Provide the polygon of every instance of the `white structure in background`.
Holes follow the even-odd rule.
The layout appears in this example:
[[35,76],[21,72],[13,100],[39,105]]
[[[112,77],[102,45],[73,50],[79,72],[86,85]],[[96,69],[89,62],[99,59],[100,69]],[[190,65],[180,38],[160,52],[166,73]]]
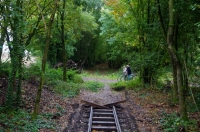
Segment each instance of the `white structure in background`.
[[9,49],[7,45],[8,44],[4,44],[3,46],[1,59],[2,61],[3,62],[8,61],[10,57],[10,54]]
[[[8,47],[7,44],[4,44],[3,47],[2,55],[1,58],[2,62],[10,61],[10,52]],[[36,57],[33,57],[30,52],[29,53],[26,49],[25,54],[24,61],[26,66],[30,66],[29,65],[36,62]]]

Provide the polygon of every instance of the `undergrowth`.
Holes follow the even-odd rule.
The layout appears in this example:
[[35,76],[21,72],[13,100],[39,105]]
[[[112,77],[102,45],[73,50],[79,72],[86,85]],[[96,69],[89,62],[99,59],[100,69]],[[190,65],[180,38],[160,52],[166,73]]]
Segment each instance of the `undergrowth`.
[[57,93],[58,93],[64,96],[65,97],[75,97],[78,93],[79,95],[79,93],[81,86],[82,85],[70,82],[65,82],[57,80],[58,81],[53,82],[55,83],[55,86],[51,89],[54,91]]
[[[195,112],[199,110],[200,110],[200,89],[195,87],[190,89],[193,90],[191,91],[193,92],[189,91],[189,96],[188,96],[186,101],[187,103],[188,112]],[[195,101],[194,103],[193,96],[195,100]]]
[[185,121],[181,120],[179,116],[175,113],[170,114],[164,113],[163,112],[163,117],[160,121],[160,123],[162,127],[165,132],[177,132],[182,131],[193,132],[197,132],[198,130],[197,125],[198,127],[197,122],[198,121],[193,120]]
[[67,81],[62,81],[62,71],[61,69],[57,69],[57,72],[55,69],[51,71],[49,75],[48,79],[46,83],[49,85],[51,85],[53,91],[62,95],[65,97],[75,97],[78,93],[79,95],[79,92],[81,88],[81,83],[83,83],[83,82],[82,78],[78,75],[77,76],[77,71],[73,70],[68,70],[67,73]]
[[[55,69],[49,67],[51,66],[47,65],[46,67],[45,78],[45,84],[49,86],[50,86],[53,91],[62,95],[65,97],[74,97],[79,93],[80,87],[81,89],[80,83],[84,83],[83,82],[82,78],[78,75],[76,70],[67,70],[67,80],[66,82],[62,81],[63,75],[63,71],[61,68]],[[27,81],[28,80],[34,78],[37,80],[39,80],[40,74],[40,67],[38,63],[34,64],[33,63],[30,67],[26,68],[25,67],[24,76]]]
[[56,126],[54,122],[50,119],[47,120],[44,116],[39,115],[35,120],[31,119],[31,115],[25,111],[23,110],[14,111],[8,114],[9,113],[4,113],[2,107],[0,107],[1,110],[0,111],[1,112],[0,117],[0,131],[3,132],[12,132],[16,131],[21,132],[39,132],[37,131],[41,128],[47,128],[52,130],[56,130]]

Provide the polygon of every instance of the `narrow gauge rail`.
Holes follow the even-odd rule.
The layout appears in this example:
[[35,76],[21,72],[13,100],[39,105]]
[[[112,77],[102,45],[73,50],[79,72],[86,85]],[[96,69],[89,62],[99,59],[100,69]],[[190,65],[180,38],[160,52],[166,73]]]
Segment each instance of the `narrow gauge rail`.
[[93,108],[93,106],[91,106],[90,109],[90,115],[88,125],[88,132],[92,132],[93,130],[97,131],[114,132],[122,132],[121,129],[118,119],[116,109],[114,105],[113,107],[109,109],[110,108],[100,108],[102,109],[97,108]]

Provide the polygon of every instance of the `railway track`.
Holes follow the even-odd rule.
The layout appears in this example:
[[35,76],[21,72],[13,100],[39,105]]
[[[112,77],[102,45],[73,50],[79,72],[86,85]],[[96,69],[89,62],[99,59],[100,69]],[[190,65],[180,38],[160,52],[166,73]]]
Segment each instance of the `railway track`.
[[116,110],[115,106],[112,106],[112,108],[102,107],[104,108],[94,108],[92,105],[90,108],[90,113],[88,125],[88,132],[96,131],[113,132],[122,132],[121,129],[118,119]]

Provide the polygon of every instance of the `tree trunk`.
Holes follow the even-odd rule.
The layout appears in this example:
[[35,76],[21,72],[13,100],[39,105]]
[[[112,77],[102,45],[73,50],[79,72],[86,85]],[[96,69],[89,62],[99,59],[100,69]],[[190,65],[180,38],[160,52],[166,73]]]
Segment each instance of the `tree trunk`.
[[66,0],[63,0],[63,5],[61,15],[61,35],[62,45],[62,49],[63,63],[63,81],[64,81],[68,80],[66,78],[66,57],[67,59],[66,54],[65,37],[65,32],[63,31],[65,31],[64,27],[64,23],[65,11]]
[[22,69],[23,71],[22,65],[23,55],[24,49],[23,51],[19,53],[18,60],[19,60],[18,65],[18,72],[19,76],[18,74],[18,80],[17,87],[16,87],[17,89],[16,94],[17,92],[16,97],[16,104],[17,110],[20,106],[21,102],[21,90],[22,76]]
[[172,69],[173,83],[173,88],[172,86],[173,94],[173,101],[176,102],[177,102],[178,98],[178,92],[177,79],[177,67],[176,66],[172,55],[170,55],[172,65]]
[[[172,86],[173,92],[173,100],[175,103],[178,99],[178,94],[177,79],[177,72],[175,62],[174,62],[172,54],[170,53],[168,49],[167,49],[170,55],[170,59],[172,64],[172,69],[173,83],[173,88]],[[158,11],[158,15],[162,30],[163,30],[164,38],[167,39],[167,32],[166,32],[164,24],[162,15],[161,11],[160,2],[161,1],[157,0]],[[177,37],[174,39],[177,40]],[[174,35],[177,36],[177,34]]]
[[177,81],[178,91],[179,107],[180,111],[181,119],[186,120],[188,120],[186,106],[185,101],[185,97],[183,93],[184,85],[183,86],[182,70],[181,63],[177,55],[177,51],[174,50],[176,50],[174,46],[173,38],[174,32],[174,15],[173,8],[174,10],[173,3],[174,3],[173,0],[169,0],[169,23],[167,39],[168,49],[169,53],[171,57],[172,65],[174,65],[173,68],[176,68],[177,72]]
[[161,11],[160,2],[161,1],[157,0],[158,12],[159,22],[160,20],[161,27],[163,31],[164,37],[167,38],[167,34],[165,29],[162,15]]
[[[17,65],[20,63],[18,59],[19,59],[20,49],[19,51],[21,44],[21,36],[22,30],[20,24],[22,22],[21,18],[22,14],[21,10],[22,8],[22,2],[21,0],[17,0],[16,3],[16,4],[13,8],[13,10],[17,15],[13,17],[13,26],[11,23],[11,29],[13,33],[12,35],[13,39],[12,44],[12,48],[10,45],[9,47],[10,51],[11,65],[11,71],[9,75],[9,80],[7,93],[6,100],[6,104],[8,112],[13,110],[14,102],[16,98],[14,96],[14,91],[16,87],[15,88],[16,78],[17,72],[20,72]],[[17,92],[18,90],[17,94],[19,93],[18,89]],[[18,73],[20,74],[22,73]],[[15,95],[17,96],[19,95]]]
[[50,38],[52,26],[54,18],[57,8],[59,0],[54,0],[54,4],[55,4],[53,9],[52,12],[51,16],[49,20],[48,26],[46,30],[46,40],[45,49],[43,55],[42,61],[42,65],[41,67],[42,71],[40,79],[40,83],[37,94],[35,103],[34,110],[32,117],[35,118],[36,118],[36,117],[39,113],[39,107],[41,95],[44,82],[45,70],[46,62],[49,48],[50,42]]

